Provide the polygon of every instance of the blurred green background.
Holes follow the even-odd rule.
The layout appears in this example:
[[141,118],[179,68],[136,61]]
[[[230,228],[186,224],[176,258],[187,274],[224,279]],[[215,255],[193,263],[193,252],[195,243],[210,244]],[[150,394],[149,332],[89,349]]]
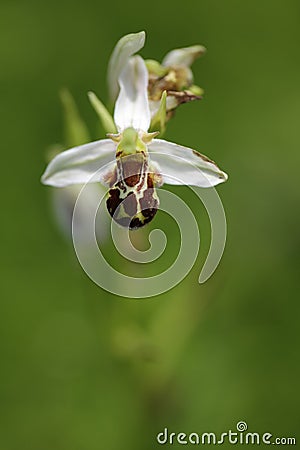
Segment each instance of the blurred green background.
[[[300,97],[299,81],[300,3],[296,0],[272,0],[245,2],[236,0],[179,2],[124,2],[1,0],[0,15],[2,191],[1,237],[1,293],[0,450],[108,450],[157,448],[156,435],[166,427],[171,431],[198,432],[235,430],[237,421],[246,420],[250,431],[269,432],[276,436],[297,436],[299,429],[299,186],[299,129]],[[193,147],[212,157],[230,176],[229,181],[218,188],[228,219],[228,239],[225,254],[215,274],[205,285],[198,285],[197,279],[205,253],[185,280],[170,292],[151,299],[133,300],[112,296],[94,285],[81,270],[71,247],[59,233],[51,214],[49,189],[40,184],[39,179],[45,167],[45,153],[50,144],[63,141],[62,114],[58,93],[64,85],[70,89],[95,140],[99,135],[97,119],[87,100],[86,91],[93,90],[105,101],[107,94],[105,79],[107,62],[114,45],[122,35],[144,29],[148,34],[142,57],[160,59],[172,48],[201,43],[209,52],[192,66],[196,82],[206,90],[202,102],[182,106],[167,129],[167,139]],[[184,187],[175,192],[188,197]],[[160,214],[155,225],[164,222]]]

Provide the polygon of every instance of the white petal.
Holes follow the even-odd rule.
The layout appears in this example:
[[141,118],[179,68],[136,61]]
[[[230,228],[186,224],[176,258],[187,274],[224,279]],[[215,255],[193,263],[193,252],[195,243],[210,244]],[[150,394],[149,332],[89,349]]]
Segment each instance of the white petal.
[[187,47],[185,48],[175,49],[169,52],[163,59],[162,64],[164,67],[171,66],[181,66],[190,67],[195,60],[197,58],[201,55],[206,51],[205,47],[198,45]]
[[119,79],[120,88],[120,92],[115,106],[114,119],[118,129],[121,131],[129,127],[132,127],[137,130],[147,131],[150,125],[150,113],[147,90],[148,84],[148,72],[143,59],[139,55],[131,58],[123,70]]
[[159,167],[164,183],[177,185],[182,184],[203,187],[212,187],[227,180],[228,176],[222,171],[218,167],[215,163],[199,153],[189,148],[178,145],[164,140],[154,139],[148,147],[150,157]]
[[127,63],[130,57],[140,50],[144,46],[145,40],[145,32],[144,31],[137,33],[132,33],[124,36],[119,40],[114,49],[109,61],[108,68],[108,84],[110,99],[113,104],[117,97],[119,91],[119,87],[118,80],[123,68]]
[[41,179],[43,184],[59,187],[68,186],[74,184],[84,184],[88,182],[101,182],[105,185],[105,178],[110,171],[114,169],[116,145],[109,139],[103,139],[64,151],[56,156],[48,165]]

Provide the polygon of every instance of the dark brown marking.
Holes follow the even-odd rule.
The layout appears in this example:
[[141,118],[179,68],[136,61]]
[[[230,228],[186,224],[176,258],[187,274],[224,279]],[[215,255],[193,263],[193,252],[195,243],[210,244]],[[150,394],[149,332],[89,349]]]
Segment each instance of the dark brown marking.
[[177,106],[181,104],[186,103],[197,100],[201,100],[203,98],[200,96],[198,96],[187,90],[181,91],[174,91],[170,90],[166,93],[168,93],[168,95],[175,97],[178,103],[178,105]]
[[122,201],[122,199],[120,199],[120,191],[118,188],[114,188],[109,190],[109,196],[106,202],[107,206],[107,208],[111,216],[113,216],[114,213]]
[[208,157],[202,154],[201,153],[194,150],[192,150],[194,155],[205,161],[213,164],[216,165],[216,163],[212,160],[208,158]]
[[145,225],[139,218],[135,217],[135,218],[131,220],[130,225],[129,224],[130,229],[136,229],[140,228],[144,225]]
[[145,214],[145,209],[143,212],[143,218],[136,217],[131,220],[130,225],[129,224],[130,229],[136,229],[140,228],[144,226],[151,221],[154,217],[157,211],[158,210],[152,209],[154,210],[149,211],[147,218],[144,214]]
[[140,177],[140,175],[136,175],[138,174],[134,175],[133,175],[124,179],[124,183],[125,182],[127,186],[132,187],[139,183]]

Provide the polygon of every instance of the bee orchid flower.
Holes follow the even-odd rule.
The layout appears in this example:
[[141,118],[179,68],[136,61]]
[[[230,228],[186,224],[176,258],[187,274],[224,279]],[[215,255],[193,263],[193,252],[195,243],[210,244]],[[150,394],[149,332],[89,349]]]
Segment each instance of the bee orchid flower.
[[148,72],[144,60],[139,56],[132,56],[127,62],[118,79],[119,91],[115,106],[114,117],[117,133],[113,134],[107,134],[108,138],[85,144],[60,153],[49,163],[42,177],[42,183],[57,187],[63,187],[75,184],[80,184],[100,182],[108,188],[107,209],[116,222],[132,229],[139,228],[152,220],[159,207],[159,200],[155,189],[164,183],[192,185],[202,187],[210,187],[226,181],[227,175],[211,160],[192,149],[164,140],[156,138],[158,133],[149,133],[151,118],[147,89],[148,85]]

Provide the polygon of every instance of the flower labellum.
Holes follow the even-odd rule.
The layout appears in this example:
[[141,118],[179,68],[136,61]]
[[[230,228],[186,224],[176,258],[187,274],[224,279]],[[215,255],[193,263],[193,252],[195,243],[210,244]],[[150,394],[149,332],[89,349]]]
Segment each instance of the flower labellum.
[[116,161],[116,167],[109,182],[110,186],[107,202],[107,207],[110,214],[118,224],[128,226],[132,229],[141,227],[152,220],[158,209],[159,205],[159,200],[155,188],[156,186],[161,184],[161,178],[152,164],[147,153],[147,148],[143,139],[146,140],[149,135],[146,134],[140,138],[137,132],[134,128],[126,128],[123,133],[121,142],[117,148]]

